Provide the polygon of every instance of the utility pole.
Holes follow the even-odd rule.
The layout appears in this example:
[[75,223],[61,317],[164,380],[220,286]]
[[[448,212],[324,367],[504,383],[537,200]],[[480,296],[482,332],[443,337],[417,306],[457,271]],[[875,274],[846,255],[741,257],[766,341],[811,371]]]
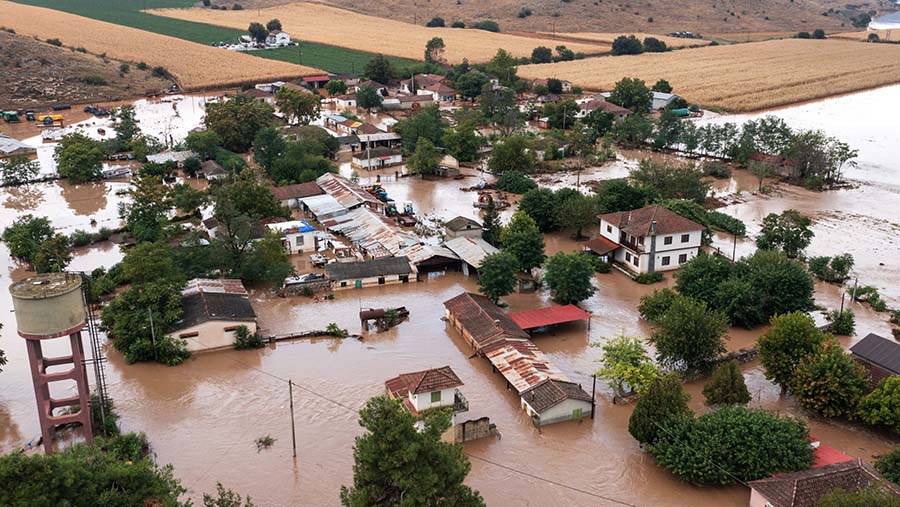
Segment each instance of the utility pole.
[[593,420],[595,416],[595,407],[596,401],[595,403],[596,381],[596,374],[593,374],[592,377],[593,381],[592,392],[592,400],[591,415],[591,419]]
[[851,304],[856,301],[856,297],[858,281],[858,277],[856,277],[854,283],[853,291],[852,293]]
[[152,309],[148,308],[149,319],[150,323],[151,331],[151,336],[152,344],[156,361],[158,362],[158,350],[156,346],[155,337],[155,331],[153,322]]
[[735,233],[733,236],[733,247],[732,262],[734,263],[736,259],[736,244],[737,236]]
[[293,457],[296,458],[297,454],[296,438],[295,427],[294,410],[292,388],[293,384],[291,380],[288,380],[289,389],[290,407],[291,421],[292,439]]

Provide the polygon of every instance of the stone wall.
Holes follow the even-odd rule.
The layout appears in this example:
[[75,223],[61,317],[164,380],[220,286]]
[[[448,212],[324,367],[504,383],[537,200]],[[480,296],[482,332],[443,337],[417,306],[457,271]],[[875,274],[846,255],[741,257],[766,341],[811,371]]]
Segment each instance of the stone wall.
[[489,417],[484,417],[474,420],[469,420],[455,425],[447,432],[453,443],[462,443],[479,439],[493,436],[497,434],[497,426],[491,423]]

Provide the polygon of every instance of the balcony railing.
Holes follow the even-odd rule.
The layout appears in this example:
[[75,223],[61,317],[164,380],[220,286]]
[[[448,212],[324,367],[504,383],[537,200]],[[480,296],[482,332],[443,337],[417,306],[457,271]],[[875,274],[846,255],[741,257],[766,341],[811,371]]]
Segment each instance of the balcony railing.
[[455,391],[454,400],[453,410],[455,413],[466,412],[469,410],[469,404],[467,400],[459,390]]

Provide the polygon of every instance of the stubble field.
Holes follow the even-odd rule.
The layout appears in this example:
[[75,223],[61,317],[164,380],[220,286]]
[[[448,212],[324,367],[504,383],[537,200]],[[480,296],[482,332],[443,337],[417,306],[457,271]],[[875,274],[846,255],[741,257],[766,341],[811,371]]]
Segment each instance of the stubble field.
[[183,89],[192,90],[225,86],[249,82],[293,78],[320,73],[317,69],[277,61],[258,58],[161,35],[95,20],[50,9],[28,6],[0,0],[0,19],[5,27],[15,30],[17,34],[36,37],[42,40],[58,38],[66,48],[84,48],[87,52],[129,62],[145,62],[151,67],[162,66],[172,74]]
[[660,78],[668,80],[677,93],[692,103],[738,112],[753,111],[812,100],[900,82],[900,68],[896,64],[900,56],[900,46],[885,44],[863,44],[851,41],[787,39],[725,46],[715,46],[662,53],[647,53],[635,56],[601,57],[572,62],[519,66],[519,75],[531,79],[553,77],[570,80],[575,85],[592,90],[610,90],[622,77],[637,77],[651,84]]
[[[542,35],[562,39],[592,43],[599,43],[611,45],[616,38],[624,34],[620,33],[574,32],[540,32]],[[653,37],[665,43],[669,48],[681,48],[693,46],[704,46],[710,44],[710,40],[673,37],[648,33],[626,33],[623,35],[634,35],[642,41],[648,37]]]
[[[498,49],[504,49],[518,57],[529,56],[535,47],[549,45],[546,39],[491,32],[473,29],[433,28],[380,18],[323,5],[307,3],[294,3],[266,9],[216,10],[198,8],[190,9],[156,9],[149,12],[156,15],[246,30],[251,22],[265,23],[274,18],[279,19],[285,31],[308,41],[405,58],[422,60],[427,41],[434,37],[442,37],[446,46],[445,58],[451,63],[460,63],[465,57],[474,62],[485,62],[494,56]],[[589,42],[565,43],[571,50],[591,55],[606,53],[610,48],[609,44]]]

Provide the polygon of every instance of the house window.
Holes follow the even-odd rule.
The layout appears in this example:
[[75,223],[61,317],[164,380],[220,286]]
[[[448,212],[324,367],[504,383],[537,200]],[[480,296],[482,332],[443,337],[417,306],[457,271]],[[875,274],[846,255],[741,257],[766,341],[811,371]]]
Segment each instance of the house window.
[[673,242],[673,237],[671,236],[666,236],[664,239],[664,245],[671,245]]
[[409,276],[407,275],[404,275],[400,276],[400,281],[403,283],[408,283],[409,281]]
[[231,332],[237,330],[239,326],[229,326],[222,329],[226,332]]
[[631,260],[631,254],[627,252],[626,251],[625,256],[626,262],[630,262]]
[[347,287],[347,283],[346,281],[342,281],[340,285],[342,287]]
[[638,244],[640,245],[644,245],[644,237],[639,237],[638,240]]
[[685,243],[689,242],[690,238],[690,234],[684,234],[682,235],[681,236],[681,243]]
[[381,285],[385,284],[385,277],[379,277],[378,280],[378,284]]
[[572,419],[580,419],[583,415],[583,409],[581,408],[577,408],[572,410]]
[[296,236],[296,245],[298,246],[302,246],[304,243],[304,237],[303,235],[300,235]]
[[607,232],[612,233],[612,229],[611,225],[607,225],[606,230],[607,228]]
[[634,266],[638,267],[639,265],[639,258],[638,256],[634,256],[633,258],[633,262]]
[[431,392],[431,403],[440,403],[441,401],[441,391]]
[[678,258],[679,265],[684,263],[687,262],[687,254],[680,254]]
[[670,263],[670,256],[663,256],[661,260],[661,265],[664,266],[668,266]]

